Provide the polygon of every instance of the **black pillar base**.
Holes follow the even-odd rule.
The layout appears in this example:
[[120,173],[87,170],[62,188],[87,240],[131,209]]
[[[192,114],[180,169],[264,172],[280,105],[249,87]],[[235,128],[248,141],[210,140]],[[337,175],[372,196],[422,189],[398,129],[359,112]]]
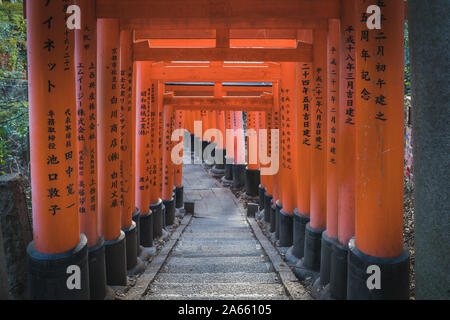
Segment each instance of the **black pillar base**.
[[222,172],[222,174],[224,173],[226,160],[226,150],[224,149],[219,149],[217,148],[215,152],[215,155],[220,156],[222,163],[216,161],[215,165],[213,169],[214,170],[217,172]]
[[139,256],[140,250],[140,210],[137,208],[136,208],[132,216],[132,220],[134,221],[136,225],[137,235],[137,239],[136,244],[138,256]]
[[[209,144],[210,143],[209,141],[201,140],[202,154],[202,158],[204,154],[204,152],[206,148]],[[205,160],[204,158],[203,161]]]
[[295,272],[297,276],[301,279],[312,278],[314,279],[318,277],[320,270],[321,248],[321,239],[323,230],[316,230],[311,227],[309,221],[306,226],[305,234],[305,238],[304,257],[299,261],[295,267]]
[[[89,275],[87,238],[81,233],[80,241],[75,248],[63,253],[57,254],[41,254],[34,249],[34,241],[30,242],[27,248],[28,262],[27,266],[28,276],[28,299],[51,300],[87,300],[90,298]],[[69,279],[70,275],[67,272],[70,265],[75,265],[79,267],[80,273],[80,284],[79,289],[70,290],[66,284],[72,283]],[[72,270],[74,276],[76,271]]]
[[225,174],[224,179],[228,181],[232,182],[233,178],[233,159],[229,158],[226,158],[225,169]]
[[264,221],[268,223],[270,223],[270,214],[271,202],[273,198],[273,196],[266,193],[264,195]]
[[281,209],[279,217],[279,221],[278,221],[280,225],[279,228],[279,246],[282,247],[289,247],[292,245],[293,241],[293,215],[287,213],[282,210]]
[[264,186],[259,185],[258,188],[259,202],[259,206],[260,208],[264,208],[264,195],[266,190]]
[[184,201],[184,187],[182,186],[177,186],[175,190],[175,208],[177,208],[178,209],[183,207]]
[[244,187],[245,183],[245,169],[246,165],[235,164],[232,166],[233,174],[233,188],[237,189],[240,188]]
[[335,241],[332,246],[332,250],[330,266],[330,273],[329,294],[331,299],[344,300],[347,298],[347,271],[348,247],[341,244],[337,241]]
[[276,204],[274,204],[274,202],[272,198],[270,210],[270,214],[271,230],[273,225],[274,227],[274,235],[276,240],[279,240],[279,236],[278,229],[276,211]]
[[[405,300],[409,299],[409,269],[410,265],[409,256],[409,252],[405,249],[400,256],[392,258],[380,258],[371,256],[359,251],[355,244],[355,240],[353,237],[349,243],[348,264],[347,299],[352,300]],[[369,277],[374,276],[374,271],[367,272],[368,267],[373,265],[380,267],[381,289],[369,289],[367,283]],[[372,283],[370,279],[368,283]]]
[[125,234],[126,252],[126,258],[127,270],[133,269],[136,266],[138,257],[137,239],[138,237],[138,230],[134,221],[132,221],[131,227],[122,229],[122,230]]
[[100,237],[97,245],[88,249],[89,276],[90,300],[104,300],[107,295],[106,276],[105,255],[104,238]]
[[254,170],[246,168],[246,177],[245,181],[246,195],[254,197],[258,196],[258,188],[260,181],[260,170]]
[[303,215],[299,212],[297,208],[294,210],[294,214],[293,237],[293,244],[291,252],[292,256],[297,259],[301,259],[304,255],[304,251],[305,235],[306,225],[310,220],[309,216]]
[[275,220],[275,238],[279,239],[280,237],[280,222],[279,224],[280,218],[280,213],[282,209],[282,206],[280,201],[278,199],[275,204],[275,207],[273,212]]
[[125,233],[121,230],[119,237],[113,240],[105,241],[105,254],[106,270],[107,284],[110,285],[125,286],[127,283],[126,253]]
[[195,135],[191,133],[190,133],[191,149],[191,153],[194,153],[195,139]]
[[331,238],[327,236],[327,231],[322,232],[321,249],[320,274],[316,280],[313,286],[312,291],[312,295],[317,298],[320,298],[323,290],[325,286],[329,283],[330,279],[331,261],[332,248],[333,244],[336,240],[336,238]]
[[162,234],[163,223],[162,218],[162,200],[158,198],[158,202],[152,204],[151,203],[149,207],[152,213],[153,217],[153,239],[158,239]]
[[165,208],[166,226],[171,225],[173,225],[175,220],[175,202],[173,197],[169,200],[163,200],[163,201]]
[[273,233],[276,231],[277,227],[277,221],[275,213],[276,211],[276,206],[274,209],[274,206],[273,197],[270,202],[269,213],[269,219],[270,221],[269,230],[272,234]]
[[140,244],[144,247],[152,247],[153,245],[153,213],[150,209],[149,211],[146,215],[141,215],[140,220]]
[[164,204],[164,202],[161,203],[163,203],[162,206],[161,210],[162,224],[162,235],[164,235],[165,227],[167,226],[166,221],[166,208]]

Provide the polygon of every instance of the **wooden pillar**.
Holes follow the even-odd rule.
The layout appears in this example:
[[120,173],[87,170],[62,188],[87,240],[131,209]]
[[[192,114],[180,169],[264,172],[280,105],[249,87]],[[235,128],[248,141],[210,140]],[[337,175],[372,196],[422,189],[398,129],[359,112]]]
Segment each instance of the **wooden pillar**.
[[153,239],[158,239],[162,234],[163,225],[164,221],[163,216],[163,208],[161,188],[160,184],[162,172],[161,170],[162,164],[162,157],[160,149],[162,148],[162,139],[160,127],[160,104],[162,97],[159,93],[159,81],[155,80],[151,80],[150,97],[150,158],[149,185],[149,207],[152,213],[153,219]]
[[[74,34],[66,28],[64,3],[54,1],[49,3],[34,1],[26,4],[27,18],[29,97],[31,184],[33,203],[33,231],[34,239],[28,246],[28,257],[29,299],[85,299],[89,297],[87,239],[80,231],[78,208],[79,200],[77,196],[77,139],[74,51]],[[81,271],[81,290],[71,290],[66,286],[67,277],[66,270],[69,265],[77,265]],[[63,258],[58,259],[55,255],[64,253]]]
[[331,256],[333,244],[337,237],[337,201],[338,197],[337,192],[338,185],[337,174],[337,135],[338,120],[339,100],[339,53],[340,31],[340,21],[337,19],[328,19],[328,42],[327,46],[328,54],[328,66],[327,71],[328,75],[327,84],[327,127],[326,170],[326,230],[322,233],[321,250],[320,276],[314,284],[315,289],[320,292],[330,281]]
[[218,144],[215,151],[215,165],[212,172],[217,175],[224,175],[225,165],[224,167],[225,162],[226,151],[225,153],[226,145],[226,134],[225,111],[217,111],[216,114],[217,128],[222,136],[220,141],[217,142]]
[[306,225],[309,221],[310,209],[310,180],[311,156],[312,134],[311,121],[312,99],[312,67],[311,63],[297,63],[297,70],[298,104],[296,111],[297,119],[297,176],[297,184],[296,207],[294,211],[293,236],[293,246],[287,257],[294,262],[304,256],[305,229]]
[[[182,184],[183,166],[183,161],[178,164],[174,164],[174,174],[175,196],[175,208],[183,208],[183,191],[184,189]],[[184,130],[184,122],[186,111],[182,110],[175,110],[175,130]],[[179,156],[183,159],[183,135],[178,142],[182,146],[180,151]]]
[[338,212],[337,231],[337,241],[333,243],[330,270],[330,296],[337,299],[347,299],[347,265],[348,241],[354,236],[355,216],[355,199],[356,137],[355,132],[357,108],[356,99],[356,42],[360,40],[356,32],[356,24],[360,17],[357,8],[358,0],[342,1],[340,53],[340,107],[338,111],[337,142],[337,161],[338,199],[337,208]]
[[[278,170],[271,175],[267,176],[267,193],[269,197],[265,200],[267,209],[264,217],[266,221],[270,222],[271,230],[275,230],[275,237],[279,239],[280,230],[279,229],[280,223],[281,201],[280,197],[281,191],[279,187],[280,175],[280,131],[280,89],[279,82],[275,82],[273,85],[273,93],[274,103],[272,113],[266,113],[266,123],[270,126],[269,135],[269,153],[271,158],[278,162]],[[274,135],[275,131],[279,134]]]
[[225,161],[225,169],[224,176],[222,179],[223,182],[227,184],[231,184],[233,179],[232,169],[234,161],[234,136],[232,135],[233,125],[233,111],[225,111],[225,126],[226,130],[225,137],[225,150],[226,154]]
[[258,156],[258,118],[259,112],[253,111],[248,111],[247,114],[247,164],[245,182],[247,195],[252,196],[258,196],[258,187],[260,183],[260,176]]
[[245,184],[245,166],[246,168],[245,159],[245,139],[243,127],[243,111],[233,111],[233,118],[234,140],[234,163],[232,168],[233,170],[233,188],[242,188]]
[[[175,113],[172,105],[164,105],[163,115],[163,148],[162,153],[163,157],[162,166],[163,178],[162,183],[162,197],[164,205],[166,209],[166,225],[171,225],[174,223],[175,215],[175,203],[173,195],[174,177],[174,166],[171,158],[172,146],[173,145],[171,139],[175,121]],[[164,92],[164,86],[162,83],[159,88],[160,91]]]
[[120,146],[120,203],[121,225],[126,237],[127,269],[132,271],[141,261],[137,259],[140,249],[140,211],[135,209],[135,181],[134,177],[135,169],[135,142],[136,106],[133,102],[133,60],[132,53],[133,34],[131,30],[122,30],[120,33],[120,88],[119,92],[120,112],[119,122]]
[[102,222],[102,228],[105,239],[105,248],[107,283],[111,285],[126,285],[125,235],[121,230],[120,203],[120,146],[119,121],[120,55],[120,38],[119,21],[114,19],[100,19],[97,24],[98,34],[97,44],[98,48],[97,58],[98,74],[97,79],[98,111],[98,160],[99,194],[99,206]]
[[327,80],[328,76],[327,71],[327,28],[318,28],[313,30],[314,45],[313,50],[313,101],[311,109],[311,174],[310,179],[311,183],[310,196],[310,222],[306,225],[305,238],[304,257],[297,266],[296,271],[298,276],[302,278],[313,276],[315,272],[320,271],[321,249],[321,241],[322,233],[326,227],[326,186],[327,136]]
[[[350,244],[348,275],[348,299],[397,299],[409,297],[409,255],[403,248],[403,177],[404,155],[404,82],[404,1],[395,0],[384,3],[381,7],[382,23],[381,29],[368,29],[365,13],[369,5],[378,5],[378,1],[359,1],[359,14],[363,17],[356,27],[358,40],[356,53],[357,69],[356,95],[358,108],[356,116],[356,208],[355,241]],[[366,284],[367,274],[363,277],[359,275],[367,266],[377,264],[381,271],[381,290],[369,290]]]
[[78,181],[78,190],[80,222],[81,232],[87,236],[88,241],[90,299],[104,299],[106,295],[106,276],[105,269],[104,240],[100,229],[98,209],[97,155],[97,65],[97,20],[95,14],[95,3],[88,0],[79,0],[77,4],[85,14],[81,18],[82,29],[75,30],[75,40],[76,44],[75,53],[76,78],[77,118]]
[[151,160],[151,119],[152,82],[148,76],[151,72],[151,62],[147,61],[138,61],[136,64],[136,97],[136,133],[135,137],[136,141],[136,174],[135,178],[136,200],[135,204],[140,211],[140,241],[142,246],[147,247],[152,247],[153,243],[152,227],[152,213],[150,210],[150,186]]
[[[262,148],[263,144],[263,139],[262,134],[263,130],[267,130],[266,124],[265,121],[266,113],[264,112],[258,112],[257,116],[258,126],[258,166],[260,170],[260,172],[263,165],[261,162],[260,153],[265,148]],[[260,210],[265,207],[264,206],[264,194],[266,190],[266,176],[261,174],[260,175],[260,184],[258,187],[259,202]]]
[[279,217],[279,228],[280,246],[288,247],[292,245],[293,241],[293,215],[296,204],[296,182],[297,162],[296,164],[297,157],[296,153],[297,147],[294,141],[297,133],[296,130],[297,123],[296,116],[297,100],[296,75],[296,63],[281,63],[281,78],[282,76],[280,91],[280,116],[281,142],[280,183],[279,188],[283,190],[280,197],[282,206]]
[[[164,129],[164,106],[163,102],[164,92],[164,84],[162,81],[158,81],[157,93],[158,115],[158,139],[157,154],[159,155],[158,164],[158,171],[157,169],[158,174],[159,196],[163,200],[163,151]],[[165,226],[165,217],[163,217],[164,224]]]

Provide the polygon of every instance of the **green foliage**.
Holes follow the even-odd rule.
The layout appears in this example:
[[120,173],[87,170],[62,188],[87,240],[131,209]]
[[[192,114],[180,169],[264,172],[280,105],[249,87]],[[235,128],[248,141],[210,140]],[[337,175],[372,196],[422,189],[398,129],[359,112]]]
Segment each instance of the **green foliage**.
[[23,18],[23,14],[22,3],[0,2],[0,173],[7,171],[20,171],[26,175],[28,146],[28,112],[27,91],[26,70],[27,66],[26,47],[26,22]]
[[405,95],[410,96],[411,84],[410,65],[409,44],[408,22],[409,21],[405,21],[405,37],[404,35],[405,41],[404,51],[405,59]]

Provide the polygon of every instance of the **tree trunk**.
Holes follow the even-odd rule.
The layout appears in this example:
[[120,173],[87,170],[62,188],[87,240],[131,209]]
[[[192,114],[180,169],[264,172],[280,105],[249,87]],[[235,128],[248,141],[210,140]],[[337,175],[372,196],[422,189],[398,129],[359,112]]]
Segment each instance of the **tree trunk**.
[[450,2],[446,0],[408,0],[408,7],[412,85],[412,110],[414,139],[413,144],[415,191],[415,202],[416,294],[416,299],[449,299],[450,279],[448,268],[450,264],[450,227],[449,223],[450,203],[449,195],[450,141],[450,83],[449,79],[450,61],[449,45],[450,41]]
[[25,298],[27,278],[26,266],[27,256],[26,249],[28,244],[32,239],[32,228],[26,200],[26,184],[24,178],[19,174],[9,174],[0,177],[0,218],[1,230],[3,237],[3,246],[5,250],[9,289],[10,294],[13,299],[21,299]]

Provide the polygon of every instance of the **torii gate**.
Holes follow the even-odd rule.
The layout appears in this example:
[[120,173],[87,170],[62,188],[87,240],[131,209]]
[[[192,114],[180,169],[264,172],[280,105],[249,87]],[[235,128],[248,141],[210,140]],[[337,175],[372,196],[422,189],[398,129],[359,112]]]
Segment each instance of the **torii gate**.
[[[330,282],[330,296],[337,298],[408,298],[409,255],[402,249],[403,139],[403,30],[404,4],[402,0],[392,0],[381,7],[384,19],[382,30],[369,30],[364,19],[367,5],[379,3],[374,0],[319,1],[299,0],[197,1],[189,5],[178,1],[134,0],[78,0],[82,14],[82,28],[74,33],[66,28],[63,1],[27,1],[30,120],[34,240],[29,247],[31,298],[103,298],[106,284],[125,284],[127,271],[138,266],[139,243],[151,247],[155,225],[152,213],[162,206],[158,195],[163,179],[173,179],[173,174],[167,171],[171,132],[174,116],[171,105],[181,104],[184,108],[199,104],[199,99],[164,96],[163,81],[189,79],[189,74],[179,72],[175,80],[166,66],[152,66],[152,61],[251,61],[280,62],[280,71],[243,70],[229,71],[223,66],[209,66],[209,71],[197,70],[196,81],[206,74],[215,82],[232,81],[264,81],[273,76],[272,111],[265,113],[265,128],[280,129],[281,145],[269,134],[268,145],[280,148],[280,172],[263,178],[264,210],[282,246],[290,246],[289,259],[298,263],[296,269],[300,277],[320,273],[317,288]],[[208,40],[215,35],[215,47],[197,48],[153,48],[143,40],[157,35],[169,45],[178,44],[173,39],[197,38],[200,33],[203,45],[212,46]],[[250,109],[251,98],[227,98],[203,98],[202,102],[220,110],[233,109],[245,102]],[[375,292],[366,287],[367,267],[374,264],[381,268],[384,287]],[[78,266],[81,274],[81,290],[67,288],[67,268],[70,264]],[[264,38],[295,36],[295,44],[285,48],[273,48],[275,42],[261,39],[261,30],[270,30]],[[298,42],[299,30],[311,30],[312,41]],[[253,39],[251,44],[270,48],[233,48],[246,42],[238,39]],[[149,149],[152,134],[159,137],[157,153]],[[153,180],[141,179],[145,172],[157,170]],[[146,77],[145,68],[154,69],[159,78]],[[172,190],[165,189],[162,197],[171,202]],[[145,159],[144,166],[138,166],[133,159]],[[269,106],[267,95],[257,100]],[[54,292],[45,291],[51,281]]]

